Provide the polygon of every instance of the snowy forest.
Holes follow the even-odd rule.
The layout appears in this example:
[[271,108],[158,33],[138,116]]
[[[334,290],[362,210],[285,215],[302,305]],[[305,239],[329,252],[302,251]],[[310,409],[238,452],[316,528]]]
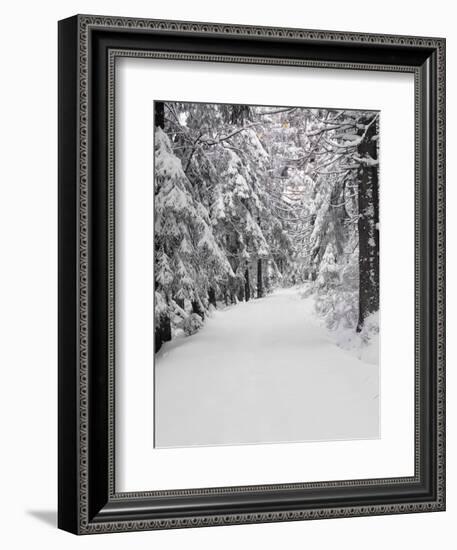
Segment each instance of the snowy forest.
[[379,287],[379,215],[378,160],[379,112],[335,109],[171,102],[154,103],[155,123],[155,246],[155,352],[178,334],[193,336],[204,326],[212,311],[267,297],[277,289],[300,287],[302,297],[312,297],[315,314],[330,331],[344,330],[362,334],[367,339],[378,331]]

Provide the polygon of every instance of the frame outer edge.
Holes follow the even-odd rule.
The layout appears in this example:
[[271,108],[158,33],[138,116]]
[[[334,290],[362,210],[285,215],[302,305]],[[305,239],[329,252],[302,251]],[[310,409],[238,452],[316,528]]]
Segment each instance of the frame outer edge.
[[446,330],[446,215],[445,203],[446,199],[446,149],[445,145],[446,135],[446,40],[443,38],[438,41],[437,48],[437,111],[436,115],[437,123],[437,210],[436,214],[437,224],[437,360],[437,427],[437,494],[438,508],[444,511],[446,507],[446,423],[445,419],[446,407],[446,344],[445,340]]
[[78,461],[79,453],[77,437],[79,433],[76,420],[78,404],[77,387],[78,357],[78,345],[76,335],[78,319],[77,286],[78,267],[77,262],[77,240],[78,236],[77,221],[77,153],[78,149],[77,130],[77,60],[76,56],[78,24],[77,17],[72,17],[58,23],[58,42],[59,46],[58,59],[59,74],[58,83],[58,202],[59,206],[58,221],[58,324],[59,328],[58,357],[58,432],[59,436],[58,451],[58,527],[77,534],[79,528],[78,497]]
[[[79,15],[77,19],[78,25],[77,47],[78,89],[78,156],[79,266],[79,342],[78,399],[79,403],[78,430],[79,457],[78,496],[79,510],[79,533],[93,533],[206,526],[341,517],[444,510],[444,497],[444,338],[444,126],[445,122],[444,57],[445,41],[439,38],[411,37],[343,32],[302,30],[222,24],[170,21]],[[438,445],[436,458],[438,467],[437,499],[433,502],[376,506],[362,506],[309,510],[205,516],[175,519],[92,523],[88,516],[88,423],[87,377],[88,373],[88,229],[88,128],[87,124],[88,106],[88,36],[90,27],[159,31],[213,34],[236,37],[241,35],[262,38],[274,37],[287,39],[379,44],[433,48],[438,52],[437,69],[437,110],[436,124],[438,133],[437,146],[438,161],[437,176],[437,278],[438,322],[436,328],[438,345],[437,430]]]

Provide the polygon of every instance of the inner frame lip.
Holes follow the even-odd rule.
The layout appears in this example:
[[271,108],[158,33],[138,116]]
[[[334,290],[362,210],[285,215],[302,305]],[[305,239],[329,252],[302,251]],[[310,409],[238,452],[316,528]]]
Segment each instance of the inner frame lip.
[[[207,488],[198,488],[132,492],[117,492],[114,487],[114,478],[110,500],[116,500],[132,498],[138,499],[147,498],[157,499],[173,495],[174,497],[191,494],[200,497],[209,497],[215,495],[228,495],[243,492],[245,496],[247,491],[262,492],[278,492],[292,490],[296,498],[297,491],[307,491],[314,490],[317,486],[327,490],[342,487],[361,487],[369,493],[368,485],[377,489],[380,484],[388,484],[397,492],[402,485],[414,486],[421,485],[420,466],[420,455],[415,451],[415,476],[402,477],[346,480],[341,481],[303,482],[280,484],[238,486]],[[185,54],[173,52],[134,50],[123,48],[115,48],[111,46],[106,48],[109,59],[108,64],[113,74],[112,78],[114,83],[116,62],[117,58],[128,58],[184,60],[191,61],[231,63],[238,62],[231,56],[219,56],[195,54]],[[352,64],[346,68],[339,63],[326,64],[323,68],[336,69],[347,68],[351,70],[357,69],[396,72],[408,72],[414,74],[415,102],[415,108],[418,102],[417,85],[420,74],[420,69],[414,66],[381,65],[375,68],[362,65],[356,67]],[[260,58],[256,59],[249,58],[239,62],[244,63],[283,65],[290,65],[285,59]],[[299,66],[310,67],[317,67],[314,63],[303,61]],[[110,90],[110,99],[114,102],[114,90]],[[279,105],[255,104],[255,105],[276,107]],[[202,102],[197,103],[217,103],[224,104],[224,102]],[[114,468],[114,463],[110,466]],[[113,107],[110,111],[114,112]]]

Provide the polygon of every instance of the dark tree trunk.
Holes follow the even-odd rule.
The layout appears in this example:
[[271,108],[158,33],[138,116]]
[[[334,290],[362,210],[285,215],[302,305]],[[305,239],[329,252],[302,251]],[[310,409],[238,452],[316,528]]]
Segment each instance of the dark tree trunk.
[[249,274],[249,270],[250,269],[246,268],[245,273],[245,285],[244,283],[245,291],[245,300],[248,301],[250,300],[250,287]]
[[195,300],[191,302],[192,308],[192,312],[200,316],[202,319],[202,321],[205,317],[204,311],[203,311],[199,302]]
[[[171,330],[171,321],[169,315],[161,315],[158,321],[154,319],[154,344],[155,352],[158,352],[164,343],[172,339]],[[160,284],[155,280],[154,289],[160,292]]]
[[208,290],[208,299],[209,303],[213,305],[216,309],[217,305],[216,298],[216,293],[214,289],[215,288],[210,287]]
[[263,297],[264,293],[263,285],[262,272],[262,260],[259,258],[257,262],[257,298],[259,298]]
[[[271,282],[268,275],[269,271],[270,261],[267,258],[266,263],[263,264],[263,269],[262,273],[263,277],[262,276],[263,282],[263,286],[264,296],[270,292],[270,282]],[[264,271],[266,268],[266,275],[264,275]]]
[[[339,257],[343,254],[344,250],[343,244],[344,240],[343,227],[341,222],[345,212],[345,208],[344,204],[339,205],[341,206],[334,206],[330,209],[334,231],[335,237],[335,241],[337,256]],[[330,197],[330,204],[337,205],[344,202],[344,196],[342,196],[342,190],[339,186],[335,185]]]
[[[375,121],[368,129],[362,142],[358,147],[358,155],[362,158],[358,172],[358,204],[359,216],[358,221],[359,243],[359,317],[357,327],[357,332],[361,331],[367,316],[379,310],[379,204],[378,171],[377,165],[373,165],[372,160],[377,160],[377,141],[373,139],[377,132],[377,124]],[[363,120],[364,124],[368,124],[370,120]]]
[[245,299],[245,286],[244,284],[240,284],[238,291],[237,298],[238,296],[238,301],[244,301]]
[[171,324],[169,316],[161,316],[158,326],[155,327],[155,352],[158,352],[162,346],[162,344],[166,342],[171,340],[172,336],[171,335]]
[[164,129],[165,124],[164,111],[164,103],[159,101],[155,101],[154,104],[154,116],[155,126]]

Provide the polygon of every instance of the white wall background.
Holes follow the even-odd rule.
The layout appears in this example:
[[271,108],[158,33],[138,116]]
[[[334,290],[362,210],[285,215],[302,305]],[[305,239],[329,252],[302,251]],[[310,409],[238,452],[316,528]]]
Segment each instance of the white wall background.
[[85,13],[194,20],[339,30],[441,36],[448,40],[448,152],[457,150],[456,133],[452,131],[456,118],[457,76],[457,41],[452,2],[444,0],[427,1],[359,0],[308,2],[289,0],[278,2],[231,0],[227,2],[196,0],[172,0],[154,3],[146,0],[106,0],[53,2],[49,0],[29,1],[5,4],[2,11],[1,43],[1,144],[0,247],[2,263],[0,291],[1,345],[0,349],[1,379],[0,417],[1,421],[0,539],[4,548],[125,548],[230,548],[254,546],[264,548],[290,547],[372,549],[409,546],[418,549],[433,547],[451,548],[457,516],[456,428],[457,402],[453,397],[457,383],[455,333],[457,329],[455,280],[457,273],[452,236],[457,235],[457,216],[451,214],[457,203],[456,171],[451,154],[448,163],[448,336],[448,509],[447,513],[347,519],[112,535],[78,538],[55,529],[56,491],[56,361],[57,261],[57,20],[78,13]]

